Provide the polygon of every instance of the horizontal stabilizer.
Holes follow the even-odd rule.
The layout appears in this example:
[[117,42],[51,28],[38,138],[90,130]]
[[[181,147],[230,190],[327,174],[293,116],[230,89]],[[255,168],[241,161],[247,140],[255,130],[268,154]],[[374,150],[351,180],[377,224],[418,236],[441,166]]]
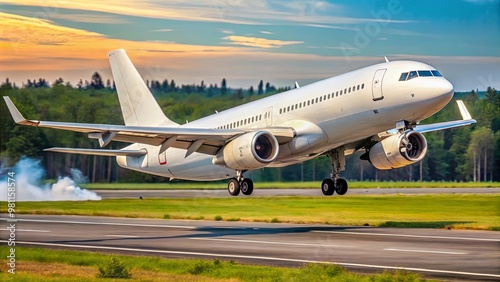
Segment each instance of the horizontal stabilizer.
[[93,149],[73,148],[69,148],[55,147],[53,148],[44,149],[44,151],[53,152],[67,153],[78,154],[88,155],[107,156],[129,156],[138,157],[147,154],[147,149],[132,150],[128,150],[98,149]]

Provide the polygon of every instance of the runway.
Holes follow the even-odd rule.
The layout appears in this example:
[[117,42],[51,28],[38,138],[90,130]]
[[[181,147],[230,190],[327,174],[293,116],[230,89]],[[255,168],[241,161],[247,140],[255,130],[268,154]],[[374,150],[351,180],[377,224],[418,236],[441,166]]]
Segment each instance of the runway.
[[[421,273],[425,276],[443,279],[500,281],[500,232],[421,229],[408,229],[315,225],[281,224],[246,222],[228,222],[140,219],[100,217],[72,216],[18,215],[16,226],[16,240],[19,247],[28,245],[52,248],[61,248],[171,257],[182,257],[233,260],[245,263],[272,265],[297,266],[310,262],[321,263],[335,263],[359,272],[376,272],[388,269],[404,269]],[[1,238],[4,244],[7,237],[5,213],[2,218]],[[17,259],[22,262],[22,256]]]
[[[141,197],[146,198],[190,198],[197,197],[216,198],[231,197],[226,190],[219,190],[207,189],[205,190],[92,190],[100,196],[104,198],[137,198]],[[381,195],[404,194],[496,194],[500,193],[500,188],[397,188],[365,189],[360,188],[358,189],[349,189],[348,193],[343,196],[356,195]],[[239,195],[245,197],[264,197],[287,196],[319,196],[324,197],[319,187],[316,189],[255,189],[251,196],[247,196]]]

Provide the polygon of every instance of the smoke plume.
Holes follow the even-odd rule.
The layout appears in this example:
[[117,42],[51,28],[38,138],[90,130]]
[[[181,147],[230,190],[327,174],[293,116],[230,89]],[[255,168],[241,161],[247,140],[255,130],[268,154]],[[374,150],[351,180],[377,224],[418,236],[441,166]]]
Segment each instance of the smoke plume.
[[15,185],[16,189],[16,201],[54,201],[71,200],[75,201],[88,200],[99,200],[102,198],[92,191],[78,187],[77,183],[83,183],[86,179],[78,169],[71,169],[71,176],[60,177],[56,183],[52,184],[43,184],[43,179],[45,175],[45,171],[39,161],[23,157],[13,168],[2,171],[0,181],[0,201],[6,201],[8,192],[7,190],[8,176],[8,172],[14,172]]

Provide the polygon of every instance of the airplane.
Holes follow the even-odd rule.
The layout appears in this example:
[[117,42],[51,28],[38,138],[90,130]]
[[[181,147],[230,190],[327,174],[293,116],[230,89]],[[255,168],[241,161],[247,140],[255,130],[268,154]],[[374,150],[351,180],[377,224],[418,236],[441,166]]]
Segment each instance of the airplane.
[[436,113],[449,103],[454,94],[453,85],[432,66],[416,61],[389,61],[386,57],[384,62],[325,79],[305,86],[299,86],[297,82],[294,89],[251,102],[181,125],[169,119],[163,112],[124,50],[118,49],[108,53],[111,68],[125,125],[95,124],[41,121],[25,119],[8,96],[3,97],[14,120],[18,124],[87,133],[89,138],[98,140],[101,148],[113,141],[132,143],[121,149],[47,148],[43,151],[116,157],[117,163],[124,168],[174,179],[202,181],[229,179],[227,189],[231,196],[252,194],[254,185],[252,180],[243,176],[245,172],[266,167],[281,167],[296,164],[321,156],[328,156],[332,169],[330,177],[325,179],[320,186],[324,196],[343,195],[348,191],[348,182],[339,175],[345,169],[345,157],[359,150],[364,151],[360,158],[368,161],[378,169],[384,170],[402,167],[421,161],[427,153],[427,142],[422,133],[468,125],[476,123],[462,101],[457,101],[462,116],[460,120],[423,125],[419,125],[420,121]]

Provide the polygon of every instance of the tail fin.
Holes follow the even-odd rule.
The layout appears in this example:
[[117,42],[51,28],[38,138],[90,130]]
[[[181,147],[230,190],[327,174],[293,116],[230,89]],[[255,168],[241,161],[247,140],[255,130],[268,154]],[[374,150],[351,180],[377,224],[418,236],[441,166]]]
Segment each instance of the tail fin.
[[178,126],[180,125],[167,118],[156,101],[141,77],[123,49],[108,52],[113,77],[115,82],[123,117],[126,126]]

